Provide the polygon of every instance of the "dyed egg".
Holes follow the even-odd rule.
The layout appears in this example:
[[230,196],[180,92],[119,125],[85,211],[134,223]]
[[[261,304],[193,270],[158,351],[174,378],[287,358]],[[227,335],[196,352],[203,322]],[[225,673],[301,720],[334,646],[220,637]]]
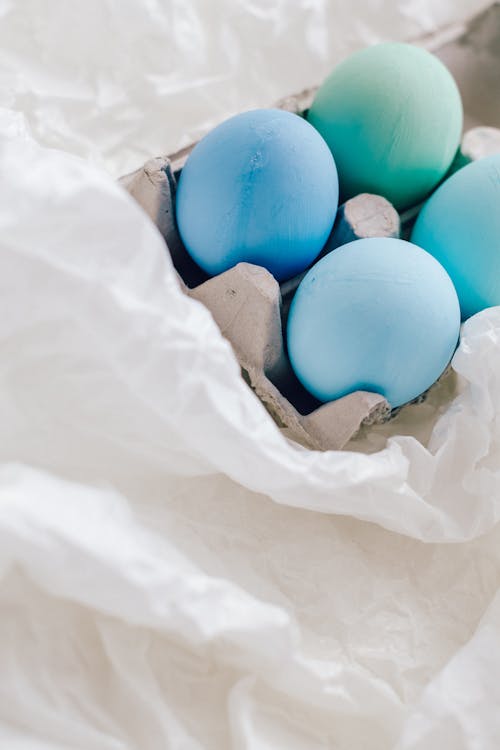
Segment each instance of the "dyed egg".
[[442,184],[426,203],[418,216],[411,239],[430,253],[444,266],[454,283],[458,294],[463,320],[485,308],[500,304],[500,153],[472,163],[457,172]]
[[243,261],[264,266],[279,280],[287,279],[304,270],[320,253],[332,228],[338,204],[338,176],[333,158],[321,135],[301,117],[284,111],[271,109],[246,112],[223,122],[197,144],[181,173],[176,200],[176,216],[180,235],[190,255],[208,274],[215,275]]
[[459,334],[460,314],[457,296],[451,280],[441,265],[430,255],[417,246],[403,240],[384,238],[373,238],[354,241],[334,250],[313,266],[300,284],[291,305],[287,329],[288,351],[293,370],[307,390],[322,401],[330,401],[358,390],[375,392],[383,395],[393,408],[414,399],[434,383],[448,365],[456,346]]
[[454,80],[443,64],[429,52],[409,44],[385,43],[361,50],[340,63],[319,89],[308,114],[308,121],[317,128],[332,150],[339,173],[341,196],[346,199],[363,192],[382,194],[400,210],[420,202],[445,175],[456,153],[460,139],[463,119],[461,98]]

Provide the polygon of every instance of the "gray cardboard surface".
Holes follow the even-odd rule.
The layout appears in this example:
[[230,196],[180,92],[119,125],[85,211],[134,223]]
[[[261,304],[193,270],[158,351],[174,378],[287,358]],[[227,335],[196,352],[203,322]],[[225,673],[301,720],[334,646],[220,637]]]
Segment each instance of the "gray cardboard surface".
[[[279,284],[266,269],[244,262],[209,280],[193,262],[183,247],[175,225],[175,181],[169,157],[159,157],[150,161],[136,172],[123,178],[121,182],[156,224],[165,239],[185,292],[205,305],[211,312],[222,333],[231,342],[245,378],[280,427],[286,428],[288,436],[308,447],[322,450],[342,448],[359,429],[364,421],[382,420],[390,413],[390,407],[381,395],[365,392],[358,392],[321,406],[304,391],[293,374],[285,352],[282,325],[288,311],[289,302],[303,275],[294,278],[282,286],[288,304],[283,305]],[[365,194],[352,199],[339,209],[338,216],[328,244],[328,250],[361,236],[399,236],[399,215],[384,198]]]

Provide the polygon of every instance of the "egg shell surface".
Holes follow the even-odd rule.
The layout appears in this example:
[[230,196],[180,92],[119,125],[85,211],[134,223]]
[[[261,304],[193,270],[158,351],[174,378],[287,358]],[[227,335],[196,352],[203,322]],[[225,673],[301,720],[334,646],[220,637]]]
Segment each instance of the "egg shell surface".
[[331,252],[312,267],[302,281],[292,302],[287,327],[288,352],[293,369],[304,386],[321,401],[330,401],[360,389],[382,394],[393,408],[412,400],[429,388],[443,372],[451,359],[459,337],[460,313],[456,292],[446,271],[433,257],[415,245],[403,240],[387,238],[371,238],[351,242]]
[[197,144],[182,170],[176,197],[176,215],[179,231],[186,248],[195,261],[209,274],[216,275],[243,261],[265,266],[279,281],[290,278],[310,265],[321,251],[332,229],[338,204],[338,178],[333,156],[320,134],[303,118],[285,111],[271,109],[250,111],[233,117],[219,125]]
[[408,44],[384,43],[367,48],[355,53],[339,64],[319,89],[308,114],[308,119],[320,132],[332,150],[339,173],[341,199],[345,200],[361,192],[382,194],[398,209],[404,209],[421,201],[445,175],[458,148],[462,130],[463,114],[461,99],[456,83],[447,68],[433,55],[425,50]]
[[463,320],[483,309],[500,304],[500,153],[471,163],[454,174],[442,184],[426,203],[419,214],[411,236],[412,241],[431,253],[446,269],[454,283],[458,294]]

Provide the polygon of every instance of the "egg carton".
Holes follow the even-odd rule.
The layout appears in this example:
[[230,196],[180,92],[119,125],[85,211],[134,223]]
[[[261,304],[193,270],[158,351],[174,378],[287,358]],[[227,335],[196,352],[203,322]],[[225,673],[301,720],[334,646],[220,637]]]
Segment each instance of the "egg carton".
[[[291,299],[304,273],[280,285],[265,268],[249,263],[242,263],[210,279],[193,261],[183,246],[175,222],[175,195],[176,175],[182,167],[188,152],[179,156],[154,158],[134,173],[123,178],[121,182],[157,225],[166,242],[183,291],[206,306],[225,337],[231,344],[242,369],[242,374],[280,427],[285,428],[290,437],[307,447],[324,450],[342,448],[359,429],[362,423],[381,421],[390,413],[390,407],[381,395],[368,392],[357,392],[325,404],[320,404],[300,385],[289,364],[283,332]],[[359,195],[340,207],[332,233],[322,254],[356,238],[380,236],[399,237],[399,216],[390,203],[381,196]]]
[[[171,155],[153,158],[135,172],[119,180],[153,220],[164,238],[184,292],[207,306],[224,336],[231,344],[241,367],[243,376],[278,424],[291,438],[307,447],[321,450],[342,449],[363,425],[386,421],[391,415],[390,406],[382,396],[373,392],[358,391],[323,405],[305,391],[293,373],[286,352],[286,342],[283,335],[291,299],[305,272],[280,285],[265,268],[244,262],[211,279],[198,267],[185,250],[175,223],[175,194],[177,179],[195,143]],[[415,206],[400,216],[391,204],[381,196],[361,194],[339,207],[333,230],[319,258],[339,246],[356,239],[371,237],[408,237],[420,206]],[[469,35],[479,43],[491,31],[492,12],[500,22],[500,5],[495,5],[473,22],[465,34],[455,31],[455,37],[431,38],[421,43],[445,59],[457,79],[458,52],[470,42]],[[476,126],[466,133],[452,169],[457,169],[469,162],[500,149],[500,131],[493,127]],[[312,88],[281,100],[274,106],[298,114],[305,115],[318,89]],[[466,102],[466,121],[473,121]],[[500,35],[497,55],[500,59]]]

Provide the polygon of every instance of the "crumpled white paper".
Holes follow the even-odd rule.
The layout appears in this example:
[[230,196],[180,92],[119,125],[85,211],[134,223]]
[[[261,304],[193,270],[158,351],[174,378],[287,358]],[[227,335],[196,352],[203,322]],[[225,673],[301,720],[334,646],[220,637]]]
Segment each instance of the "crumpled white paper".
[[186,145],[227,116],[252,107],[271,105],[275,100],[320,82],[338,60],[361,46],[385,39],[404,40],[418,37],[450,24],[458,23],[491,4],[488,0],[268,0],[39,0],[0,0],[0,105],[24,112],[38,141],[76,153],[105,166],[117,177],[138,168],[151,156],[168,153]]
[[467,322],[453,365],[461,378],[454,397],[447,389],[419,408],[418,428],[431,434],[426,445],[411,436],[392,436],[382,450],[365,454],[358,443],[355,451],[314,453],[287,441],[240,376],[236,359],[204,307],[181,293],[160,235],[128,194],[104,174],[74,156],[36,146],[17,119],[4,116],[10,138],[0,146],[0,706],[0,746],[15,750],[194,748],[302,749],[367,747],[371,750],[469,750],[498,748],[500,532],[495,526],[500,510],[500,308],[488,310]]

